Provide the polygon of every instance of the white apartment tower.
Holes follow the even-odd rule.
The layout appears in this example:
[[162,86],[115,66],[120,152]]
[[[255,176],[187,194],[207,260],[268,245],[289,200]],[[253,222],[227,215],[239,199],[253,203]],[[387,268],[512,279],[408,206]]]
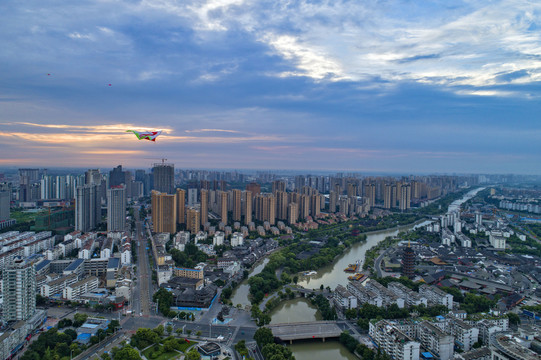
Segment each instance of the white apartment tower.
[[3,283],[2,287],[3,301],[3,321],[17,321],[26,320],[33,316],[36,308],[36,275],[34,265],[20,258],[15,258],[12,263],[5,268],[3,272]]

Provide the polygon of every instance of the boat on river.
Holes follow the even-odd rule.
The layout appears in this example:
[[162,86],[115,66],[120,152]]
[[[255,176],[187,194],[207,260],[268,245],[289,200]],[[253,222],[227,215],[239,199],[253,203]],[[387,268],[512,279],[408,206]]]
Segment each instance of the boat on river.
[[315,275],[318,273],[315,271],[307,271],[302,274],[305,276],[310,276]]
[[359,259],[355,264],[349,264],[347,268],[343,270],[346,272],[350,272],[354,273],[360,270],[361,268],[361,263]]
[[357,273],[353,275],[348,277],[348,280],[355,281],[360,281],[360,282],[364,281],[367,277],[367,275],[362,273]]

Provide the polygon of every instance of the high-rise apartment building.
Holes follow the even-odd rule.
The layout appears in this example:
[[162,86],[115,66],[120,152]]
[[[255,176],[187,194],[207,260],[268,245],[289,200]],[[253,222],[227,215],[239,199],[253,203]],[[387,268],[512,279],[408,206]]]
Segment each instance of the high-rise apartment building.
[[238,189],[233,189],[232,192],[232,203],[233,221],[240,221],[242,213],[241,204],[242,191]]
[[99,196],[98,187],[95,185],[84,185],[76,187],[75,208],[75,230],[79,231],[88,232],[95,228],[98,223],[101,222],[101,204],[99,200]]
[[39,179],[39,169],[32,169],[26,168],[28,169],[19,169],[19,181],[20,185],[31,185],[38,181]]
[[196,233],[200,231],[201,224],[200,217],[200,212],[197,208],[193,207],[189,207],[187,210],[187,230],[191,232],[193,234],[198,234]]
[[115,231],[114,232],[122,231],[126,231],[126,191],[125,186],[119,185],[107,190],[107,232]]
[[277,218],[281,220],[286,220],[288,215],[288,196],[286,192],[281,190],[279,190],[275,192],[277,208],[276,215]]
[[[122,165],[118,165],[118,166],[109,172],[109,186],[112,187],[114,186],[118,186],[125,183],[125,173],[122,169]],[[86,181],[86,176],[85,179]]]
[[295,191],[301,191],[302,187],[306,185],[306,179],[304,176],[300,175],[297,176],[296,175],[294,180],[295,184]]
[[364,196],[365,202],[368,206],[372,207],[375,205],[376,189],[376,185],[373,183],[369,184],[365,184],[364,189]]
[[273,181],[272,186],[272,193],[274,194],[278,191],[286,192],[286,184],[285,182],[280,180],[275,180],[277,181]]
[[0,191],[0,222],[11,219],[10,218],[10,208],[11,192],[9,191]]
[[309,199],[310,201],[310,213],[312,217],[315,217],[319,215],[321,207],[320,204],[321,199],[320,195],[316,192],[317,193],[310,195]]
[[176,192],[177,200],[176,198],[177,206],[177,222],[181,224],[185,224],[186,222],[185,197],[186,193],[185,190],[177,188]]
[[153,166],[153,190],[156,190],[162,193],[170,194],[174,194],[174,164],[170,164],[164,162],[160,163],[155,163]]
[[224,191],[220,191],[220,209],[220,213],[221,221],[225,224],[227,224],[228,220],[228,193]]
[[200,212],[201,224],[204,225],[208,222],[208,213],[209,195],[209,191],[206,189],[201,189],[201,199]]
[[384,208],[386,209],[390,209],[392,206],[392,202],[391,204],[392,198],[392,185],[390,184],[385,184],[384,187],[384,194],[383,198],[384,202]]
[[274,225],[276,221],[276,198],[271,194],[259,194],[255,196],[254,205],[255,203],[255,216],[257,220],[262,221],[268,221],[272,225]]
[[307,219],[310,213],[310,196],[306,195],[302,195],[300,196],[299,207],[299,218],[303,220]]
[[402,184],[400,188],[399,207],[400,210],[404,211],[410,209],[411,203],[411,188],[410,184]]
[[12,263],[7,265],[2,274],[3,281],[2,285],[3,307],[3,320],[7,322],[10,321],[17,321],[26,320],[34,315],[36,304],[36,275],[34,265],[20,258],[15,258]]
[[176,234],[177,213],[176,195],[171,195],[153,190],[151,194],[152,212],[153,228],[155,233],[163,232],[172,234]]
[[101,185],[101,174],[99,169],[90,169],[85,172],[85,184],[88,185],[93,184],[97,185]]
[[194,206],[199,202],[197,201],[198,195],[198,189],[195,187],[188,187],[187,192],[188,198],[187,203],[188,201],[188,206]]
[[289,224],[293,224],[297,223],[298,219],[298,214],[299,212],[297,203],[296,203],[293,202],[288,205],[288,219],[287,219]]
[[251,191],[248,190],[244,192],[245,207],[244,205],[245,211],[245,224],[248,225],[251,221],[252,223],[252,214],[253,196]]
[[246,190],[251,192],[253,197],[255,198],[255,196],[261,192],[261,185],[257,183],[253,182],[252,182],[248,184],[247,183]]

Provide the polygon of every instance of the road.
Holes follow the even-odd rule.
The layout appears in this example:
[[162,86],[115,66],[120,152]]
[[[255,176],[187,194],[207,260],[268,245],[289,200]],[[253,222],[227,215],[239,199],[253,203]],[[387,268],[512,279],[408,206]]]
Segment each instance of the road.
[[132,303],[133,304],[132,308],[136,316],[142,313],[143,316],[149,316],[151,313],[151,309],[150,304],[152,295],[151,292],[151,283],[152,279],[147,250],[146,251],[147,243],[147,239],[144,235],[143,223],[140,218],[139,209],[136,207],[134,211],[136,222],[135,242],[137,243],[137,277],[138,281],[134,291]]

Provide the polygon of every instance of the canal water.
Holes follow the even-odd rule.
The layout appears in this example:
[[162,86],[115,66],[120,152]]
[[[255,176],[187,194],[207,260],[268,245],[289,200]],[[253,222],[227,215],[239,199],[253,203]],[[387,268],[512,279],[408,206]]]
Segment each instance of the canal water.
[[367,234],[367,238],[365,242],[355,244],[341,255],[332,263],[320,269],[314,269],[318,273],[310,276],[300,276],[298,284],[309,289],[318,289],[322,285],[325,287],[329,286],[333,291],[339,283],[345,287],[348,282],[348,277],[352,274],[343,271],[349,264],[353,264],[359,261],[363,264],[365,259],[365,252],[387,237],[391,236],[395,236],[401,231],[406,231],[428,223],[427,221],[417,225],[412,225],[383,230]]
[[[389,236],[396,236],[399,231],[406,231],[426,225],[431,221],[426,221],[416,225],[393,228],[367,234],[366,241],[354,245],[332,263],[322,268],[313,270],[317,271],[316,275],[300,277],[299,285],[308,288],[318,288],[322,285],[334,289],[338,284],[347,285],[349,274],[343,271],[348,265],[360,261],[365,262],[365,252]],[[297,360],[311,360],[344,359],[351,360],[358,359],[341,344],[337,341],[320,342],[314,341],[292,343],[290,347]],[[317,321],[320,315],[306,299],[297,299],[283,303],[271,312],[271,323],[277,323],[301,321]],[[460,205],[471,198],[484,188],[478,188],[469,192],[460,199],[452,203],[447,212],[456,211]]]
[[249,289],[248,280],[249,278],[258,274],[264,269],[265,265],[269,262],[269,257],[262,260],[264,261],[259,261],[252,270],[248,276],[248,279],[243,280],[239,286],[234,290],[232,294],[231,299],[233,306],[237,306],[237,304],[241,304],[243,308],[247,305],[250,305],[250,302],[248,298],[249,293]]
[[308,299],[302,298],[296,298],[294,299],[285,301],[271,311],[271,324],[288,323],[315,321],[323,320],[316,306],[312,305]]

